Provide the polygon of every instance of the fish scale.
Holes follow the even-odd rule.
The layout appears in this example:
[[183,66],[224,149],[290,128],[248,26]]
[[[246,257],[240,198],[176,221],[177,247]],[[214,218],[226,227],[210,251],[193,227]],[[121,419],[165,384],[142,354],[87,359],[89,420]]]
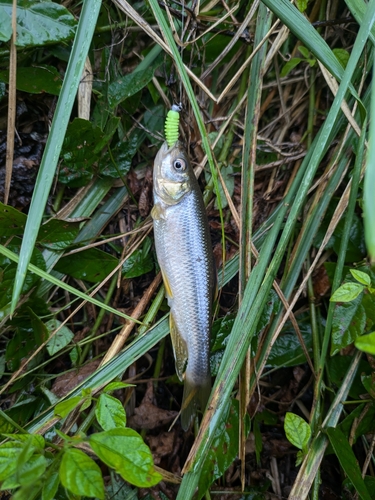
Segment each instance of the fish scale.
[[[181,420],[183,428],[187,430],[198,405],[203,411],[206,405],[211,386],[209,362],[209,350],[213,294],[214,290],[214,269],[212,249],[207,218],[201,192],[186,153],[178,141],[171,149],[164,143],[155,159],[154,174],[154,206],[153,211],[155,242],[157,256],[166,288],[166,294],[171,311],[171,335],[176,361],[176,367],[179,377],[184,380],[184,391]],[[174,167],[175,162],[179,162],[186,166],[185,171],[177,171]]]

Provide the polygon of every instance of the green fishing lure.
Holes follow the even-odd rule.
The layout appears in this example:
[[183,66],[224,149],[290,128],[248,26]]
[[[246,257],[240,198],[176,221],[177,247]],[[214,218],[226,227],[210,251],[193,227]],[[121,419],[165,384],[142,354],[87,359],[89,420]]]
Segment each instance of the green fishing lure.
[[169,148],[173,147],[178,140],[179,134],[179,121],[180,117],[181,105],[172,105],[172,109],[168,111],[165,123],[165,136],[167,144]]

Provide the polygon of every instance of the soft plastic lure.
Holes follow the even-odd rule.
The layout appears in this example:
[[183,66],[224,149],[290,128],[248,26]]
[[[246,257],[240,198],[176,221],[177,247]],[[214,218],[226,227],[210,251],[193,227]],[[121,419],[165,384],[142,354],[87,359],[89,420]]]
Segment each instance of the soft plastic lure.
[[167,144],[169,148],[173,147],[178,140],[179,134],[179,122],[180,116],[179,114],[181,110],[181,105],[172,105],[172,109],[168,111],[165,123],[165,135]]

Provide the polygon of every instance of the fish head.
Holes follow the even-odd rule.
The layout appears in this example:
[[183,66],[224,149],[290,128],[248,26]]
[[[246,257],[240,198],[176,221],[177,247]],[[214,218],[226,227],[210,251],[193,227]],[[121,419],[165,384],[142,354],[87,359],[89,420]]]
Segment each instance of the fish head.
[[192,188],[192,177],[194,174],[185,150],[178,140],[170,149],[165,141],[156,156],[154,164],[153,180],[154,184],[154,194],[158,197],[167,205],[176,205]]

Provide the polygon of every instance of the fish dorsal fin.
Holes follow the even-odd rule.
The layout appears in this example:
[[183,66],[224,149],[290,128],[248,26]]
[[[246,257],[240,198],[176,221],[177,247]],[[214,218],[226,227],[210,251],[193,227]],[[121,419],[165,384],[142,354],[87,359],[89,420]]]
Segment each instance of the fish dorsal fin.
[[170,313],[170,321],[169,319],[170,327],[170,333],[174,354],[176,370],[178,377],[182,381],[184,377],[183,377],[186,367],[188,359],[188,353],[186,343],[178,331],[177,327],[174,320],[172,313]]

